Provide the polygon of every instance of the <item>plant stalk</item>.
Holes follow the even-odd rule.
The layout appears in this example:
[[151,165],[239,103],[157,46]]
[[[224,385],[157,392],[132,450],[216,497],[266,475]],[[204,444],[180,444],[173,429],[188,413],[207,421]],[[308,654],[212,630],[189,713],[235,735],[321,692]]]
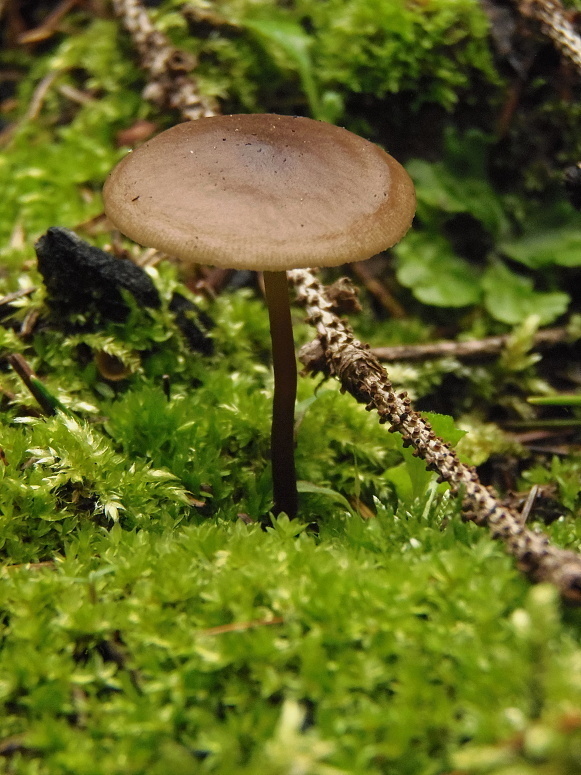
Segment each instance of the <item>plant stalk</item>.
[[287,276],[285,271],[264,272],[265,294],[269,312],[274,376],[274,390],[271,441],[271,452],[273,487],[274,515],[285,512],[289,518],[295,518],[298,508],[298,498],[294,458],[294,416],[297,387],[297,369],[292,328]]

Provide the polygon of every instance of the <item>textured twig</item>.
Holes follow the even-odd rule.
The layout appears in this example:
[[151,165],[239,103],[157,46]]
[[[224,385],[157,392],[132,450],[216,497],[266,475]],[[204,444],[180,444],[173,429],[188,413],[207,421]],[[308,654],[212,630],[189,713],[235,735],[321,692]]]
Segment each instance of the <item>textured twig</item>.
[[214,100],[200,94],[197,82],[189,73],[195,65],[194,59],[188,54],[173,47],[164,34],[155,28],[141,0],[113,0],[113,7],[132,39],[141,59],[141,66],[147,71],[149,80],[143,94],[144,98],[163,108],[177,109],[184,120],[193,120],[214,115],[220,111]]
[[[498,356],[506,346],[510,339],[510,335],[499,335],[476,340],[435,342],[423,344],[371,348],[371,353],[382,362],[413,361],[421,361],[438,358],[453,357],[463,360],[477,359]],[[532,345],[534,349],[547,349],[561,344],[565,344],[571,340],[570,332],[565,328],[542,329],[534,335]]]
[[563,56],[574,65],[578,73],[581,74],[581,36],[568,18],[566,10],[559,0],[520,0],[518,7],[523,15],[533,18],[539,22],[543,31]]
[[394,393],[386,371],[365,345],[355,339],[352,329],[338,316],[336,303],[329,300],[327,291],[310,270],[292,270],[288,276],[294,285],[299,303],[305,307],[308,321],[316,329],[317,337],[314,342],[302,348],[300,357],[308,372],[338,377],[342,387],[370,410],[377,410],[382,423],[389,422],[391,431],[401,434],[405,445],[414,447],[414,454],[425,461],[427,469],[438,473],[440,481],[448,481],[452,493],[461,496],[466,519],[488,528],[494,538],[501,539],[522,570],[534,581],[547,581],[557,586],[564,599],[581,604],[581,555],[552,546],[545,534],[525,528],[519,515],[499,503],[492,490],[482,485],[474,468],[462,463],[452,448],[435,435],[429,423],[412,409],[409,397],[404,392]]
[[77,4],[78,0],[62,0],[45,18],[40,25],[19,35],[18,40],[18,44],[31,44],[40,42],[45,40],[52,36],[58,28],[61,19]]

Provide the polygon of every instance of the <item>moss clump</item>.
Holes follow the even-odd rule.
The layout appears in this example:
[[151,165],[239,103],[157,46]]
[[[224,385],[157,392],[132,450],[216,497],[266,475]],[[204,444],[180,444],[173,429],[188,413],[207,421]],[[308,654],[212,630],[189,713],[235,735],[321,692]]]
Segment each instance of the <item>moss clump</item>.
[[338,119],[343,112],[342,105],[354,95],[373,95],[378,99],[403,93],[414,110],[428,103],[450,110],[477,84],[500,84],[500,79],[493,62],[488,39],[489,23],[480,6],[473,0],[432,0],[419,4],[394,3],[390,0],[326,0],[316,3],[301,0],[278,7],[264,0],[226,0],[211,10],[193,7],[186,12],[190,27],[176,12],[166,14],[166,10],[181,8],[183,3],[172,0],[163,4],[157,15],[158,20],[178,44],[200,57],[197,73],[212,93],[223,93],[247,110],[258,111],[281,100],[278,113],[306,103],[315,117]]
[[496,82],[498,77],[493,64],[488,41],[488,21],[479,6],[471,0],[434,0],[419,4],[394,3],[389,0],[349,0],[330,0],[315,4],[299,0],[296,4],[298,15],[312,24],[315,38],[315,61],[319,77],[327,87],[351,93],[372,94],[379,98],[402,92],[410,92],[413,108],[429,102],[450,108],[456,105],[461,95],[467,93],[477,77]]
[[[575,731],[559,732],[581,689],[570,677],[578,652],[570,628],[561,624],[554,595],[536,590],[529,596],[505,557],[471,526],[440,532],[437,527],[446,510],[426,518],[421,504],[409,511],[382,510],[371,524],[352,518],[333,520],[318,540],[304,533],[304,525],[280,519],[266,535],[257,526],[208,524],[164,533],[123,531],[119,526],[91,537],[86,529],[70,542],[55,569],[13,569],[5,573],[0,600],[6,616],[0,664],[3,712],[0,733],[15,740],[9,764],[14,772],[60,773],[225,772],[288,772],[302,764],[306,773],[411,773],[445,771],[457,757],[473,765],[477,747],[516,736],[539,724],[561,738],[561,755],[576,766]],[[522,759],[536,761],[527,749]]]
[[[459,761],[478,773],[480,751],[492,752],[517,735],[532,741],[540,727],[552,741],[541,756],[577,766],[576,730],[562,731],[581,690],[570,678],[579,655],[576,614],[563,619],[552,590],[530,591],[508,557],[476,526],[459,521],[458,506],[411,455],[362,407],[330,385],[318,390],[310,380],[300,385],[297,468],[303,482],[301,521],[279,518],[267,532],[256,523],[269,507],[271,486],[267,462],[271,382],[265,310],[245,292],[221,296],[209,309],[215,320],[213,356],[191,353],[168,308],[176,283],[172,268],[152,273],[162,301],[160,310],[133,307],[123,323],[100,323],[96,331],[68,334],[46,319],[35,336],[20,348],[67,410],[49,418],[30,418],[23,389],[13,377],[9,383],[17,398],[2,418],[3,454],[0,529],[2,557],[0,679],[0,744],[7,746],[7,771],[40,775],[189,772],[284,772],[397,774],[448,771]],[[116,354],[132,353],[136,366],[127,379],[113,385],[101,377],[85,350],[105,347]],[[579,544],[570,519],[552,529],[563,546]],[[430,417],[434,428],[454,442],[459,438],[449,418]],[[8,325],[41,305],[32,295],[4,322]],[[527,744],[517,754],[526,766],[536,763],[538,752]],[[169,395],[163,388],[162,374],[171,374]]]

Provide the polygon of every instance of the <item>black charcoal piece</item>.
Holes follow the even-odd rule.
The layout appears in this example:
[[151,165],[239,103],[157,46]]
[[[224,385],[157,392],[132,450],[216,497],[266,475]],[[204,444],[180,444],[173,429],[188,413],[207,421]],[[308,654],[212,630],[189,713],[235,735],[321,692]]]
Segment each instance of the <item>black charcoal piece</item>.
[[144,270],[127,260],[120,260],[97,248],[86,243],[71,231],[58,227],[51,227],[35,244],[38,261],[38,266],[48,293],[47,302],[55,314],[66,316],[73,313],[85,313],[96,309],[106,318],[116,321],[124,320],[129,311],[120,291],[129,291],[140,305],[152,308],[160,307],[160,297],[151,279]]

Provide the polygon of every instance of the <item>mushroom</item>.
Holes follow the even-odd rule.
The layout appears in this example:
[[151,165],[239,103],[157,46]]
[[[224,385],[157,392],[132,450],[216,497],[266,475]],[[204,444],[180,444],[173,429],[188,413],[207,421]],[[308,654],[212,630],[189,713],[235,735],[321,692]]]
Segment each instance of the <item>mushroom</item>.
[[217,116],[175,125],[128,154],[109,175],[103,192],[107,216],[120,231],[142,245],[154,247],[189,264],[202,263],[220,267],[263,271],[270,320],[275,381],[271,443],[274,512],[296,516],[298,504],[294,459],[293,425],[297,375],[286,274],[286,269],[337,265],[369,258],[399,241],[409,228],[416,208],[413,183],[401,165],[376,145],[344,129],[307,118],[266,114]]

